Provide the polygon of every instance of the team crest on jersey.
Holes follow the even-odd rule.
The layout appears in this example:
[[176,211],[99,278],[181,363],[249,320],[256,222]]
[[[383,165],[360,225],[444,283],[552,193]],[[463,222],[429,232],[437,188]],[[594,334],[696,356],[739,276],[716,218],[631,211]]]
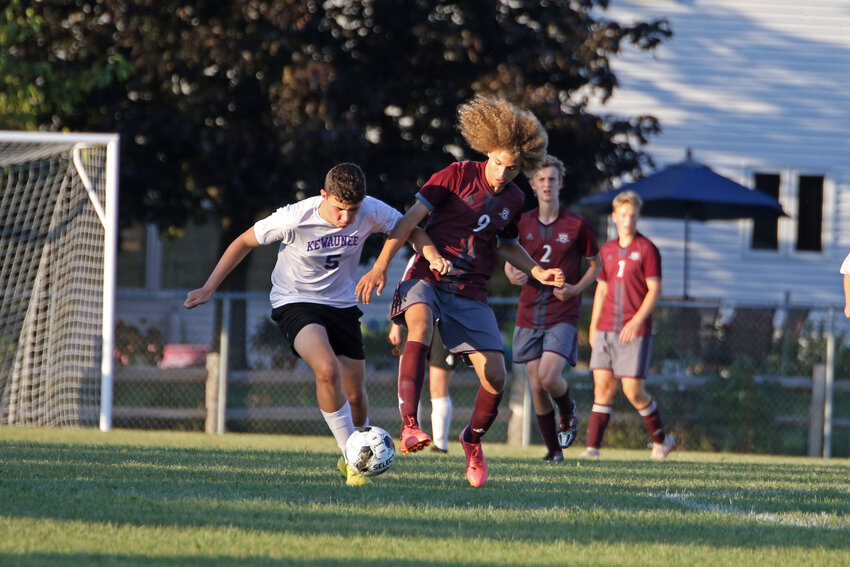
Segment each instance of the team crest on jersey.
[[473,196],[471,194],[463,199],[463,201],[471,205],[473,205],[475,204],[475,200]]
[[510,216],[510,212],[508,208],[503,208],[499,216],[500,216],[502,220],[507,220]]
[[567,233],[559,233],[557,238],[557,242],[560,243],[567,243],[570,241],[569,236]]
[[532,233],[528,233],[525,238],[525,240],[533,240],[534,238],[533,234]]
[[638,261],[640,258],[640,253],[636,251],[634,251],[630,253],[629,258],[632,260]]

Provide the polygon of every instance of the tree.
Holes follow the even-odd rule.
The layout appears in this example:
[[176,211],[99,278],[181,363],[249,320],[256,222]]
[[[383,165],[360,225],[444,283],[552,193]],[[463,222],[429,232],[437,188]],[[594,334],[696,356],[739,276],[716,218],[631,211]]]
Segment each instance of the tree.
[[0,40],[5,54],[0,60],[0,110],[4,127],[115,131],[122,135],[121,220],[156,222],[165,234],[179,234],[181,226],[214,213],[224,226],[223,244],[247,227],[260,212],[317,192],[328,166],[344,160],[356,161],[366,169],[371,193],[402,208],[425,177],[454,159],[472,157],[455,130],[455,107],[476,93],[498,95],[532,108],[549,129],[552,150],[566,161],[570,201],[625,173],[637,174],[652,160],[640,147],[659,128],[655,118],[643,116],[621,121],[587,113],[589,96],[609,97],[618,84],[608,62],[627,42],[649,50],[672,34],[664,20],[625,26],[599,16],[608,0],[467,0],[275,0],[184,1],[170,0],[45,0],[32,4],[13,0],[0,17]]
[[[659,127],[654,117],[613,120],[587,113],[588,96],[610,97],[618,83],[608,63],[626,41],[649,50],[671,35],[665,20],[623,26],[598,16],[608,0],[180,0],[12,0],[0,14],[0,127],[117,132],[121,135],[120,222],[155,222],[166,236],[179,236],[187,223],[213,216],[222,223],[221,250],[265,211],[318,192],[327,169],[336,162],[355,161],[366,170],[370,193],[402,209],[427,176],[455,159],[472,157],[455,130],[455,108],[476,93],[500,96],[532,108],[549,128],[551,149],[565,161],[571,200],[624,173],[636,174],[652,160],[640,148]],[[247,261],[225,281],[225,289],[244,290]],[[236,325],[244,325],[244,311],[235,310]]]

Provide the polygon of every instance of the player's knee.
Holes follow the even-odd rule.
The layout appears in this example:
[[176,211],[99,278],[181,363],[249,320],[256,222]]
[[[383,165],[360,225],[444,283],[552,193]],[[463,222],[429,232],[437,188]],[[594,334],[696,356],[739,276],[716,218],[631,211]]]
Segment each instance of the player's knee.
[[330,362],[314,365],[313,369],[315,374],[317,385],[336,385],[339,381],[339,373],[336,365]]
[[359,407],[367,403],[367,397],[365,391],[362,389],[358,389],[358,390],[346,392],[346,396],[351,406],[355,407]]

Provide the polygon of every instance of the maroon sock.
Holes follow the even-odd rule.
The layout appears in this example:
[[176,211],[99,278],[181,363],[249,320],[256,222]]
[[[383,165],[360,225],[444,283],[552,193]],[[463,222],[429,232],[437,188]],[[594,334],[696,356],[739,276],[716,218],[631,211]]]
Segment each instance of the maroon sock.
[[606,428],[610,420],[612,412],[612,407],[594,403],[591,413],[588,420],[588,425],[586,443],[586,447],[599,448]]
[[536,416],[538,425],[545,444],[550,453],[560,450],[560,447],[557,439],[555,413],[554,410],[546,414]]
[[399,365],[398,386],[399,408],[403,424],[417,423],[417,412],[424,380],[430,346],[410,339],[405,344]]
[[570,413],[572,408],[572,400],[568,386],[563,395],[556,397],[552,396],[552,398],[558,408],[560,416],[562,421],[566,421],[567,417]]
[[498,414],[498,407],[504,393],[492,394],[480,386],[475,399],[473,411],[469,426],[465,429],[464,441],[472,443],[478,443],[483,435],[487,432],[494,422]]
[[646,407],[638,411],[642,418],[646,429],[655,443],[663,443],[666,435],[664,429],[663,423],[658,410],[658,406],[653,398],[651,403]]

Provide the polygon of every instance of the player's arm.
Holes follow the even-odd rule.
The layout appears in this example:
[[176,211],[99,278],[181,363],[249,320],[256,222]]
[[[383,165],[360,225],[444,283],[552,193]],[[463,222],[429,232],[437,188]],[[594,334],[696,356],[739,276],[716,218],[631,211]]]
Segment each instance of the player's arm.
[[523,247],[516,242],[507,242],[501,241],[499,245],[499,254],[508,262],[524,273],[534,278],[538,281],[546,285],[551,285],[559,288],[563,286],[565,280],[562,270],[558,268],[543,269],[534,261]]
[[417,200],[391,231],[371,269],[363,276],[357,284],[355,291],[357,300],[367,304],[370,303],[371,295],[373,291],[380,295],[386,283],[386,275],[389,264],[398,251],[410,237],[415,228],[430,211],[422,202]]
[[631,319],[625,323],[620,333],[620,339],[623,344],[627,343],[631,341],[637,336],[637,332],[640,326],[643,322],[651,313],[659,301],[661,293],[661,280],[656,278],[646,280],[648,290],[639,308]]
[[409,240],[415,252],[423,256],[429,263],[430,269],[442,275],[450,274],[453,268],[451,262],[443,257],[425,230],[419,227],[415,227],[410,235]]
[[226,277],[247,255],[252,249],[260,246],[252,226],[233,241],[228,247],[223,254],[203,287],[189,292],[183,307],[191,309],[208,301]]
[[594,345],[598,328],[598,322],[600,318],[605,298],[608,291],[608,286],[607,281],[598,280],[592,307],[588,335],[589,333],[589,343],[592,349]]
[[588,266],[585,272],[579,281],[574,285],[565,284],[563,288],[557,289],[553,292],[556,298],[562,301],[566,301],[571,298],[581,294],[598,276],[602,268],[598,255],[587,260]]
[[388,339],[391,344],[395,346],[398,346],[402,344],[403,334],[401,326],[393,322],[391,325],[390,330],[388,334]]
[[511,263],[506,261],[504,265],[504,270],[507,277],[510,282],[515,285],[524,285],[528,280],[528,276],[526,273],[512,265]]

